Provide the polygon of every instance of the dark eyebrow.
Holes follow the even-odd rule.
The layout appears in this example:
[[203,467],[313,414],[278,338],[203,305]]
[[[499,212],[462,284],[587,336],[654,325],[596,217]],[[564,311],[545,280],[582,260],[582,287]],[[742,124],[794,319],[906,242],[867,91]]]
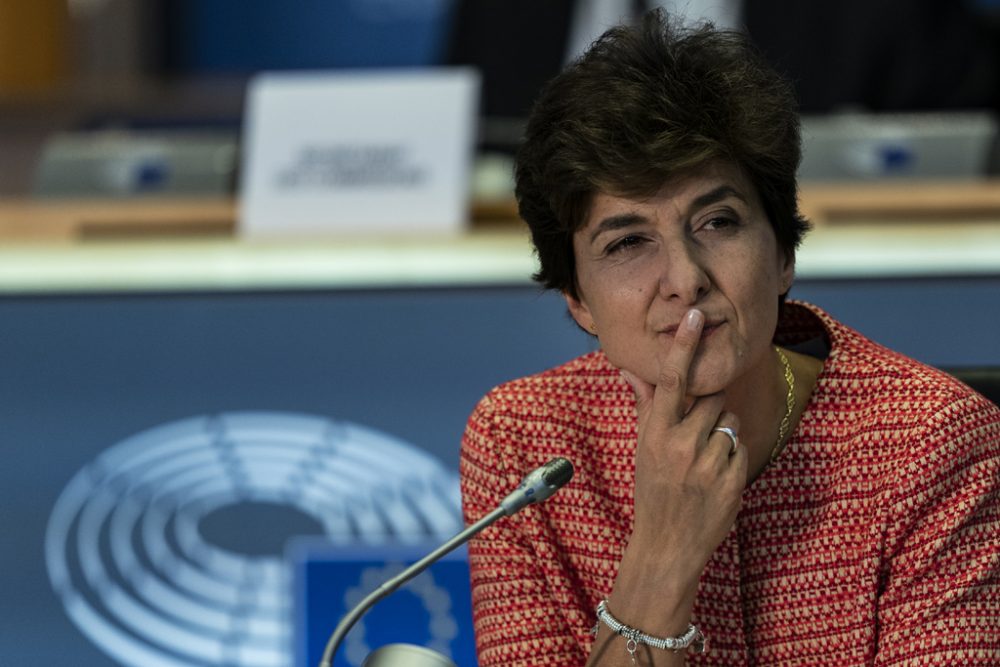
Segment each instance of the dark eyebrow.
[[642,224],[647,222],[646,218],[635,213],[625,213],[622,214],[610,216],[601,220],[590,235],[590,242],[593,243],[602,233],[619,230],[625,228]]
[[[601,220],[590,235],[591,244],[603,233],[642,224],[647,222],[646,218],[635,213],[618,214]],[[693,211],[722,201],[729,197],[734,197],[749,205],[748,197],[732,186],[725,184],[695,198],[691,203],[688,210]]]
[[749,204],[747,197],[737,189],[729,185],[722,185],[710,191],[695,198],[689,207],[689,211],[711,205],[730,197],[734,197],[747,204]]

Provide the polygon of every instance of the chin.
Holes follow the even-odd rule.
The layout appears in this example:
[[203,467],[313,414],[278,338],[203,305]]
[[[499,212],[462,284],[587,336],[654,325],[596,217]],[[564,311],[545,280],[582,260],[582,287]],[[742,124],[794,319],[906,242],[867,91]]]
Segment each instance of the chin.
[[724,383],[709,381],[700,381],[696,380],[689,383],[687,391],[687,395],[694,398],[699,397],[706,396],[718,393],[726,389],[728,385]]
[[689,375],[687,394],[694,397],[710,395],[723,391],[729,387],[737,376],[736,369],[711,363],[704,363],[696,358]]

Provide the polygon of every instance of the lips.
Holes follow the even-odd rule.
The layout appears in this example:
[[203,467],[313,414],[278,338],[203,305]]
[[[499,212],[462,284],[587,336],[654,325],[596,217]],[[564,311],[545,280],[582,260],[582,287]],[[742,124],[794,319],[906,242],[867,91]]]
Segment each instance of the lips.
[[714,324],[707,324],[702,330],[701,334],[701,338],[705,338],[711,335],[722,326],[723,322],[719,322]]
[[[725,323],[725,320],[718,320],[714,321],[707,321],[702,330],[701,337],[703,338],[712,334]],[[679,324],[675,324],[659,330],[659,334],[673,337],[679,328]]]

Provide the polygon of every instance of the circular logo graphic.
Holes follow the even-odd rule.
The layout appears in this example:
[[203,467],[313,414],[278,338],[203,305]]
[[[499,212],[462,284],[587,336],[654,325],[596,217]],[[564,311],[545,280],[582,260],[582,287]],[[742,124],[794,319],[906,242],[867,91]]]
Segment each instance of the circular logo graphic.
[[462,529],[457,477],[427,453],[394,437],[356,424],[303,415],[263,412],[224,414],[172,422],[138,434],[110,448],[74,476],[57,500],[46,530],[46,558],[49,577],[70,618],[87,637],[120,664],[138,667],[187,667],[196,666],[283,667],[291,663],[291,575],[281,553],[283,539],[305,529],[346,544],[441,540]]
[[[451,598],[447,589],[437,585],[430,570],[423,572],[412,580],[401,590],[417,597],[428,616],[428,628],[430,639],[427,647],[451,659],[451,642],[458,636],[459,627],[452,613]],[[370,567],[363,570],[358,585],[347,589],[344,596],[345,608],[352,609],[372,591],[384,582],[398,575],[405,570],[405,565],[398,563],[390,563],[382,567]],[[343,653],[349,665],[361,665],[372,651],[372,647],[367,645],[364,618],[360,618],[355,628],[344,638]]]

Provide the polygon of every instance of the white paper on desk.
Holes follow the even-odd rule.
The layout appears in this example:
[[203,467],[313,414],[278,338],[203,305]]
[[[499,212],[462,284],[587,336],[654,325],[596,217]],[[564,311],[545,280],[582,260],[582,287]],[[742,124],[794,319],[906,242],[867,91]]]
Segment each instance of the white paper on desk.
[[249,236],[316,236],[330,233],[457,232],[464,228],[468,217],[469,188],[479,97],[479,75],[471,67],[412,70],[369,70],[335,73],[266,73],[255,78],[248,89],[243,138],[244,153],[240,199],[240,232]]

